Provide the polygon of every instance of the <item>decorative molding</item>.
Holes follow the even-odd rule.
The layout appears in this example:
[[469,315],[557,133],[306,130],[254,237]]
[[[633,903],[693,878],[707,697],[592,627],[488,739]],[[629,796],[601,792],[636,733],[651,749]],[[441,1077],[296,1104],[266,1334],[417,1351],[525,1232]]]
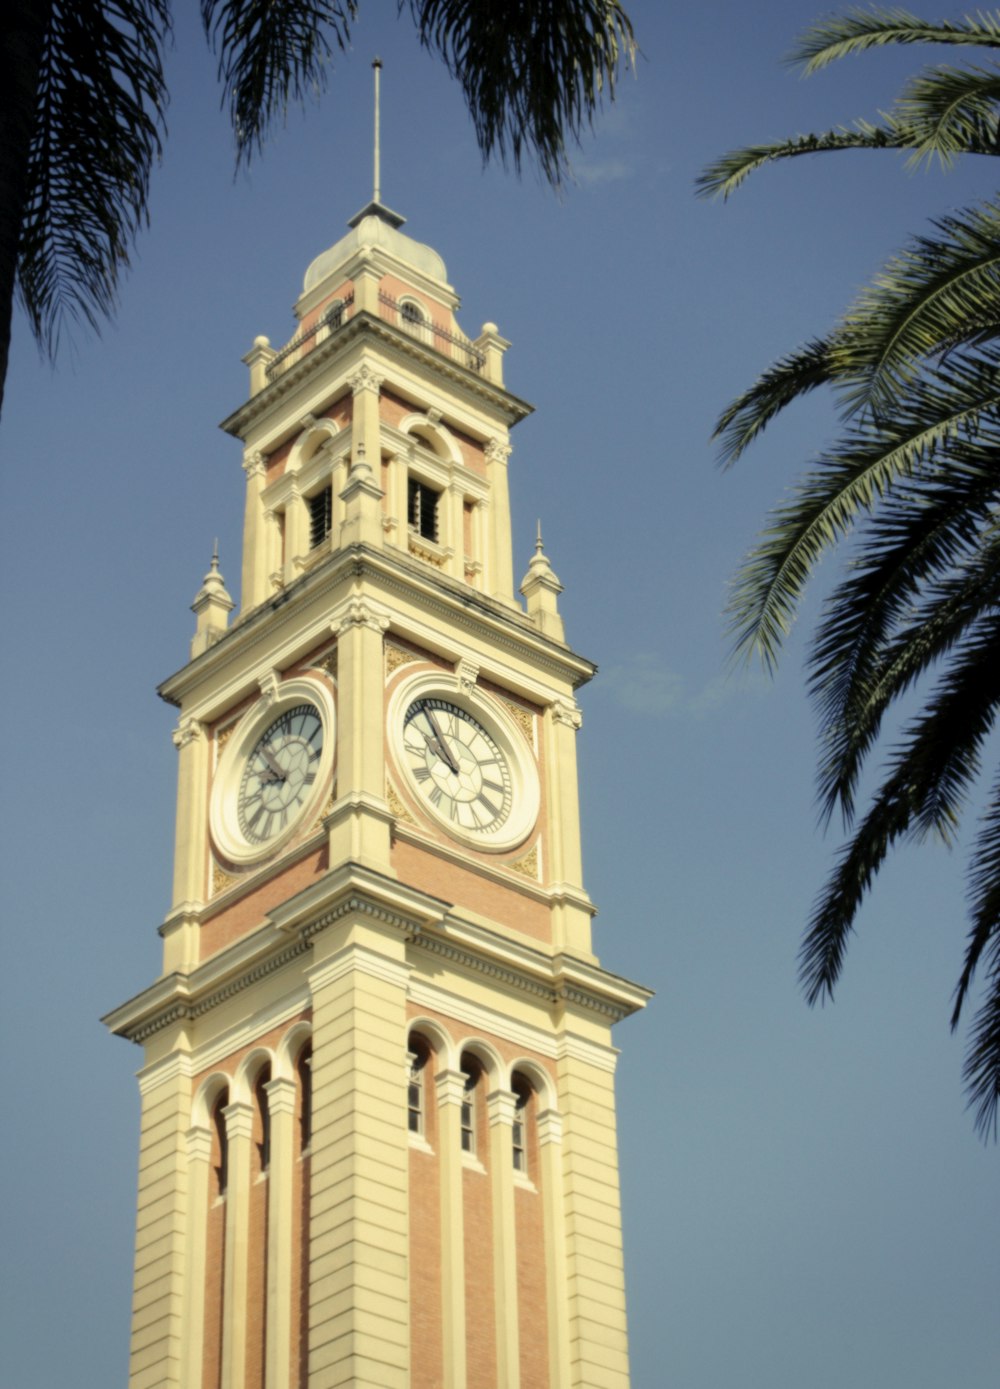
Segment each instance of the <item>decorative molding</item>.
[[387,678],[401,666],[405,664],[414,662],[420,659],[416,654],[395,644],[388,639],[384,646],[385,666],[385,673]]
[[336,681],[338,674],[338,654],[337,647],[333,646],[313,663],[313,667],[325,673],[331,680]]
[[250,450],[244,456],[242,466],[248,480],[266,473],[266,461],[262,452],[258,450]]
[[484,455],[489,463],[505,465],[512,452],[512,447],[499,438],[493,437],[487,441],[484,450]]
[[271,1116],[282,1114],[295,1115],[297,1087],[295,1079],[279,1076],[266,1083],[264,1087],[268,1102],[268,1111]]
[[442,414],[441,410],[435,407],[431,407],[424,412],[429,423],[436,426],[442,421]]
[[387,781],[386,786],[386,800],[393,816],[397,821],[402,820],[412,824],[416,823],[403,803],[392,784]]
[[314,1005],[318,990],[352,974],[362,974],[391,984],[401,989],[406,989],[410,966],[388,958],[361,945],[353,944],[345,947],[324,963],[307,971],[307,976]]
[[453,551],[441,547],[411,532],[408,538],[408,549],[409,553],[439,569],[443,569],[451,555]]
[[562,1144],[563,1132],[563,1116],[558,1110],[550,1108],[539,1113],[536,1122],[536,1127],[539,1144],[543,1146],[550,1143],[557,1145]]
[[551,708],[553,721],[557,724],[565,725],[577,732],[582,725],[582,713],[574,701],[559,697],[552,701]]
[[488,1094],[486,1099],[488,1123],[491,1128],[498,1125],[512,1127],[517,1107],[517,1096],[513,1091],[498,1089]]
[[331,620],[331,629],[339,636],[353,627],[363,627],[382,634],[387,630],[390,624],[390,616],[365,597],[351,596]]
[[517,725],[521,730],[529,744],[534,748],[534,716],[523,706],[501,697],[499,701]]
[[186,1139],[187,1155],[189,1162],[199,1161],[207,1163],[211,1160],[213,1134],[208,1126],[196,1125],[187,1130]]
[[455,673],[461,688],[467,693],[471,694],[477,684],[481,666],[462,657],[456,664]]
[[511,870],[536,881],[539,879],[539,868],[538,847],[537,842],[529,851],[519,859],[507,862],[506,866]]
[[192,742],[201,740],[205,735],[204,725],[198,720],[191,716],[185,716],[179,722],[172,734],[172,741],[177,749],[182,749]]
[[162,1085],[178,1080],[189,1081],[194,1073],[190,1055],[185,1052],[173,1052],[138,1072],[138,1081],[140,1096],[145,1096]]
[[221,752],[236,727],[238,720],[234,719],[228,724],[217,732],[215,738],[217,756]]
[[225,1119],[226,1135],[229,1141],[252,1138],[253,1129],[253,1106],[245,1102],[237,1101],[224,1106],[222,1113]]
[[312,430],[318,427],[319,422],[314,414],[308,412],[298,421],[298,427],[301,434]]
[[497,963],[440,937],[421,933],[415,937],[412,943],[415,947],[425,950],[467,970],[484,975],[521,992],[531,994],[552,1004],[556,1001],[555,984],[542,982],[517,969]]
[[263,705],[268,706],[272,704],[278,696],[280,689],[280,676],[278,671],[272,668],[258,678],[258,684]]
[[309,834],[313,834],[321,830],[326,831],[325,821],[332,812],[336,803],[335,789],[331,789],[330,795],[311,830]]
[[465,1095],[466,1075],[462,1071],[442,1070],[435,1075],[434,1079],[438,1106],[442,1107],[449,1104],[454,1105],[461,1105]]
[[213,858],[212,865],[211,895],[215,897],[237,883],[239,879],[223,870]]

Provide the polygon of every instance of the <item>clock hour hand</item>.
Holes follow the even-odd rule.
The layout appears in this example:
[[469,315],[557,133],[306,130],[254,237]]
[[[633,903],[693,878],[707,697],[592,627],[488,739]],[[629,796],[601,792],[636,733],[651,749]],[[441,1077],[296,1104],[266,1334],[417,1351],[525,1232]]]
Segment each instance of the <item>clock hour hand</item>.
[[286,780],[287,774],[267,745],[262,745],[260,751],[262,756],[277,779]]
[[444,738],[430,709],[425,708],[424,713],[434,735],[433,742],[428,738],[428,744],[436,749],[441,758],[448,766],[452,773],[459,775],[460,766],[445,743]]

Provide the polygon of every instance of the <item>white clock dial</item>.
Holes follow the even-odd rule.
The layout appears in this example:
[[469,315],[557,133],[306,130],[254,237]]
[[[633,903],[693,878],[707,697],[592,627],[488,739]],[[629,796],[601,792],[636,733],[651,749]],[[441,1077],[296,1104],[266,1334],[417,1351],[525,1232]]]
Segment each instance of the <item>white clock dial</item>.
[[260,737],[247,758],[242,774],[238,796],[238,821],[240,832],[249,845],[264,845],[278,836],[293,823],[315,784],[323,747],[323,725],[317,710],[311,704],[302,704],[282,712]]
[[210,826],[215,849],[232,864],[249,866],[274,855],[315,818],[332,782],[335,747],[336,714],[332,690],[310,674],[283,680],[274,692],[252,706],[228,733],[215,770],[210,801]]
[[404,717],[403,741],[408,769],[420,794],[446,824],[462,832],[488,836],[503,828],[513,807],[513,782],[507,758],[487,729],[466,710],[441,697],[416,698],[409,706]]

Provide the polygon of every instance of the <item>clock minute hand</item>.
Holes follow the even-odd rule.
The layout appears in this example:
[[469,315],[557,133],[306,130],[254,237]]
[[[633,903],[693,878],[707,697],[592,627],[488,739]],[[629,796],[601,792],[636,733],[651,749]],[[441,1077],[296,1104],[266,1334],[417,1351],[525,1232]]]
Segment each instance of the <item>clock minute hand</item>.
[[459,765],[445,742],[444,738],[430,709],[425,708],[424,713],[432,730],[437,750],[452,772],[457,775],[460,770]]
[[262,745],[260,750],[262,755],[272,772],[281,780],[286,780],[287,774],[267,745]]

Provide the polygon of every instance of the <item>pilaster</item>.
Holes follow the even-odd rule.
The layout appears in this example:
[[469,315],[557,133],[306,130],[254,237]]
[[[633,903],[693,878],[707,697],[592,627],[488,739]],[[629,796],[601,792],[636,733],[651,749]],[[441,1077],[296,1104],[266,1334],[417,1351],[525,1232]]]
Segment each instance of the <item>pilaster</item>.
[[206,1263],[206,1240],[211,1172],[212,1132],[207,1126],[197,1125],[189,1129],[187,1137],[188,1189],[187,1255],[184,1294],[183,1340],[184,1370],[182,1381],[186,1389],[200,1389],[202,1373],[204,1345]]
[[497,1354],[497,1383],[507,1389],[517,1389],[520,1380],[519,1327],[512,1135],[517,1096],[511,1091],[497,1090],[486,1097],[490,1140],[490,1164],[493,1216],[494,1286],[495,1294],[494,1308]]
[[629,1375],[614,1097],[612,1070],[581,1059],[568,1046],[559,1061],[559,1093],[564,1122],[562,1146],[563,1154],[566,1269],[565,1295],[568,1330],[571,1386],[599,1383],[607,1389],[628,1389]]
[[385,783],[383,713],[384,668],[383,635],[389,624],[388,614],[359,593],[348,600],[333,616],[332,626],[338,637],[338,667],[339,706],[337,799],[327,819],[331,864],[354,861],[389,873],[391,817],[384,796]]
[[486,444],[485,453],[491,505],[489,510],[490,550],[492,557],[492,595],[504,602],[513,603],[513,562],[508,474],[508,460],[512,449],[506,441],[495,437]]
[[253,1109],[249,1103],[235,1102],[223,1109],[228,1147],[228,1181],[226,1193],[226,1216],[221,1389],[243,1389],[246,1371],[249,1203]]
[[309,1389],[328,1389],[349,1384],[354,1389],[405,1389],[409,1381],[409,1313],[407,1200],[408,1144],[405,1122],[405,1078],[400,1061],[405,1052],[406,947],[399,931],[358,916],[330,925],[313,939],[315,964],[309,975],[313,1012],[313,1125],[310,1234],[310,1332]]
[[[173,891],[173,906],[204,900],[207,834],[207,794],[210,748],[203,724],[189,716],[183,716],[172,736],[178,751],[178,782]],[[185,955],[191,954],[189,941],[183,948]]]
[[463,1175],[461,1137],[461,1105],[464,1097],[465,1077],[461,1071],[442,1071],[435,1077],[437,1094],[441,1222],[442,1297],[444,1389],[464,1389],[466,1381],[466,1324]]
[[537,1116],[537,1133],[539,1146],[540,1180],[543,1202],[549,1359],[549,1383],[555,1389],[570,1385],[569,1324],[565,1294],[568,1274],[566,1247],[565,1197],[563,1176],[562,1117],[558,1110],[546,1109]]
[[295,1156],[295,1126],[296,1084],[292,1078],[279,1077],[266,1084],[266,1089],[270,1127],[270,1150],[267,1252],[266,1341],[265,1389],[291,1389],[290,1381],[293,1309],[291,1303],[294,1214],[293,1205],[293,1187]]
[[244,454],[243,467],[246,477],[246,485],[241,590],[242,602],[245,609],[253,607],[264,598],[266,577],[268,570],[264,561],[267,541],[266,526],[261,498],[266,478],[265,459],[259,450],[249,450]]
[[187,1132],[190,1125],[190,1083],[185,1054],[173,1054],[140,1074],[141,1124],[129,1389],[184,1389],[184,1300],[188,1225],[188,1157]]
[[553,885],[563,890],[553,906],[553,941],[555,948],[589,956],[591,952],[591,909],[582,885],[582,857],[578,790],[576,738],[582,719],[575,702],[569,699],[557,699],[546,709],[543,722],[549,825],[550,878]]

